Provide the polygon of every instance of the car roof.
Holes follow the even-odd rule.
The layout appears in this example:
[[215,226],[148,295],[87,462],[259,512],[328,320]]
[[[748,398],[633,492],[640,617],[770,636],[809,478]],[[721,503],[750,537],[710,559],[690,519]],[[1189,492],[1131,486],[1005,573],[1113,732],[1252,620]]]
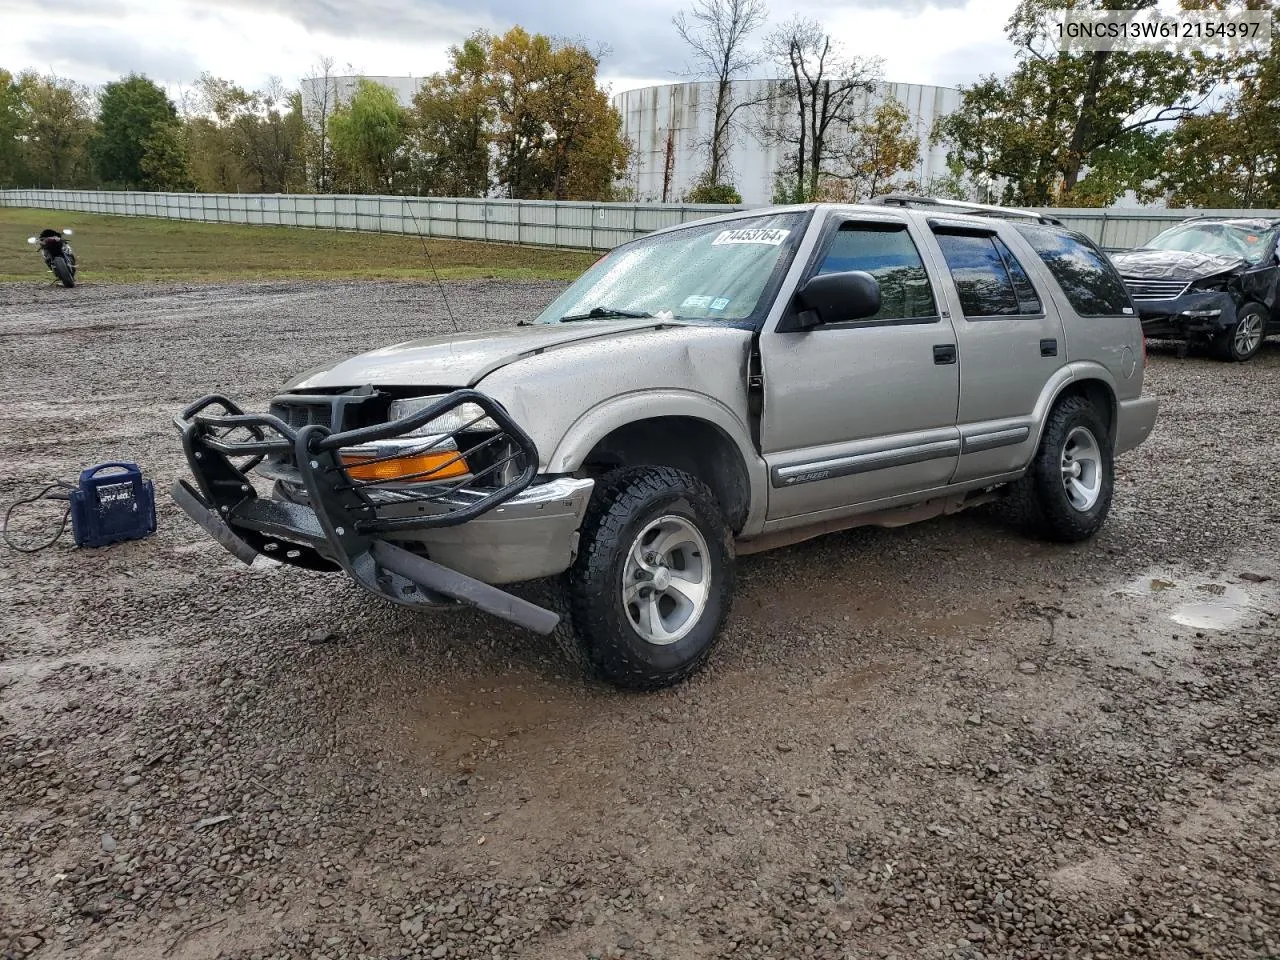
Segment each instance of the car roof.
[[917,208],[890,204],[811,202],[799,204],[778,204],[747,208],[672,225],[653,231],[649,236],[678,230],[689,226],[710,224],[757,217],[795,213],[813,213],[836,212],[842,215],[865,215],[877,219],[896,219],[906,222],[911,213],[923,213],[990,229],[994,222],[1016,223],[1070,232],[1068,228],[1055,224],[1046,224],[1027,217],[1015,215],[1013,211],[1007,216],[967,213],[958,208],[938,207],[921,210]]

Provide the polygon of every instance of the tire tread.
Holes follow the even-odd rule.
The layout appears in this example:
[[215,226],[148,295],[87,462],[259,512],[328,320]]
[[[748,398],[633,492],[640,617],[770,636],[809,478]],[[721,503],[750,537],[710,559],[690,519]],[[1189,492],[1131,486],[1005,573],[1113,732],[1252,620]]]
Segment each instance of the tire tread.
[[[601,477],[583,521],[579,556],[566,576],[566,596],[573,627],[562,636],[561,643],[578,663],[584,663],[597,677],[630,689],[654,690],[680,682],[703,665],[718,639],[720,624],[716,624],[715,636],[696,657],[675,669],[658,671],[634,658],[619,644],[592,644],[590,638],[607,635],[612,627],[602,614],[599,598],[610,586],[599,581],[609,568],[617,551],[628,547],[622,542],[624,531],[644,502],[659,494],[676,493],[718,516],[722,515],[714,494],[702,481],[683,471],[667,466],[623,467]],[[730,562],[720,573],[725,599],[721,616],[726,613],[732,590],[732,538],[725,527],[725,544]]]

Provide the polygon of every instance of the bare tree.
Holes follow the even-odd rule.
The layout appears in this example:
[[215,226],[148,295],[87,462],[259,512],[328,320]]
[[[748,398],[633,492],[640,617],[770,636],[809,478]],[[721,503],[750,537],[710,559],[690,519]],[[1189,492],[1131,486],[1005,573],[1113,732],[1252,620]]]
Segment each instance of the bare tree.
[[691,10],[679,12],[672,20],[676,30],[692,52],[694,64],[690,71],[695,75],[712,77],[717,86],[711,137],[707,143],[708,165],[705,177],[710,186],[718,184],[726,168],[735,116],[751,103],[734,101],[732,82],[765,60],[763,53],[747,48],[748,38],[768,19],[764,0],[694,0]]
[[844,58],[819,22],[797,15],[767,38],[768,55],[789,75],[778,91],[783,102],[778,121],[767,134],[793,150],[794,199],[808,199],[817,193],[834,138],[845,135],[851,126],[858,124],[868,109],[870,98],[880,77],[881,60],[873,58]]
[[332,148],[329,139],[329,121],[338,104],[338,91],[334,70],[334,57],[323,56],[304,81],[313,85],[312,98],[303,100],[304,119],[306,123],[306,166],[311,185],[316,192],[324,192],[330,188],[332,177]]

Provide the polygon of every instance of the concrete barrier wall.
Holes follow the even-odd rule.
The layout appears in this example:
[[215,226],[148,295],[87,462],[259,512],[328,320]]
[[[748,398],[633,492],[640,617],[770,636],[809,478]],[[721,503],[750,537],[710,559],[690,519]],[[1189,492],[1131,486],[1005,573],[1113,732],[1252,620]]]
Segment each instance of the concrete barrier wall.
[[[665,226],[752,207],[684,204],[600,203],[348,195],[312,195],[194,194],[115,191],[0,190],[0,206],[21,207],[197,221],[391,233],[601,251]],[[1136,246],[1192,214],[1280,217],[1280,211],[1044,208],[1039,211],[1054,216],[1111,251]]]

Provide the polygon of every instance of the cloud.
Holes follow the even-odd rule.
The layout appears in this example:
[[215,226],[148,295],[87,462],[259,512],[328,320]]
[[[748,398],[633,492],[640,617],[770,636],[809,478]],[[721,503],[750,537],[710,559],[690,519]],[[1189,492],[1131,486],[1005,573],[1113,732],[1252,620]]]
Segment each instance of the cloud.
[[475,8],[462,3],[455,4],[401,0],[213,0],[206,6],[240,17],[245,11],[274,14],[289,20],[313,34],[325,34],[337,38],[357,36],[368,38],[385,38],[447,45],[467,36],[476,20]]
[[[610,0],[604,3],[574,3],[569,0],[168,0],[162,5],[136,0],[62,0],[56,5],[33,5],[27,0],[0,0],[0,63],[11,69],[51,70],[87,83],[99,83],[130,72],[144,72],[173,90],[206,70],[251,89],[273,74],[292,86],[324,56],[333,56],[337,71],[394,76],[422,76],[444,68],[446,49],[478,28],[503,33],[517,22],[529,30],[609,49],[601,67],[601,79],[615,90],[684,80],[688,54],[670,19],[691,0]],[[1011,59],[1001,28],[1016,0],[863,0],[822,6],[817,0],[769,0],[771,15],[758,40],[797,11],[815,17],[850,54],[885,56],[885,76],[892,81],[952,85],[1004,67]],[[754,75],[767,76],[774,70],[763,64]]]
[[160,83],[175,83],[190,79],[194,57],[190,52],[169,44],[147,45],[126,32],[70,25],[39,35],[27,43],[27,47],[41,63],[61,74],[73,76],[88,71],[97,74],[120,75],[131,73],[143,73]]
[[[1003,38],[977,43],[953,51],[952,55],[939,57],[934,72],[937,85],[949,86],[972,85],[982,76],[993,74],[1001,75],[1011,71],[1015,64],[1013,48]],[[980,70],[975,70],[975,65],[980,65]]]

